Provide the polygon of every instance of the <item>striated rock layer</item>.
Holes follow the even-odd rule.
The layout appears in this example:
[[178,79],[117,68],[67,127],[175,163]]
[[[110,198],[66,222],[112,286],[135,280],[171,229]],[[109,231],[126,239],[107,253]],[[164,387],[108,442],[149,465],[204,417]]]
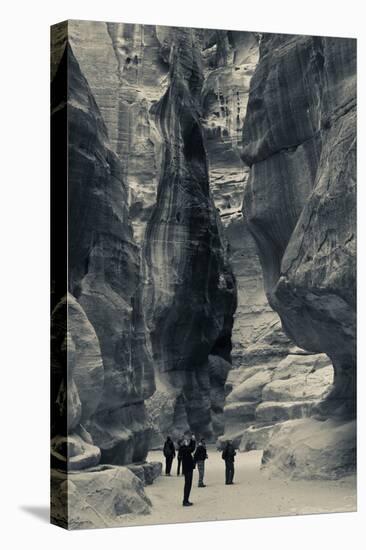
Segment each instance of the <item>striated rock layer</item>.
[[[273,424],[289,415],[301,415],[306,411],[303,406],[289,408],[288,403],[276,403],[272,410],[282,408],[282,417],[278,412],[265,420],[256,415],[256,407],[262,403],[261,389],[275,374],[275,368],[290,351],[291,343],[283,333],[278,315],[269,305],[264,290],[262,272],[255,243],[242,212],[243,192],[248,182],[249,168],[240,157],[243,128],[249,93],[250,82],[258,61],[260,37],[253,33],[212,30],[203,32],[202,41],[202,54],[204,62],[203,109],[203,126],[209,163],[210,185],[215,203],[223,223],[225,235],[229,243],[229,257],[236,280],[238,292],[238,304],[234,317],[232,336],[232,368],[229,372],[223,398],[225,431],[219,442],[230,438],[245,449],[254,448],[263,448],[265,433],[268,440]],[[253,388],[253,394],[244,399],[240,392],[242,382],[248,378],[248,387]],[[296,375],[296,364],[292,376]],[[255,379],[261,385],[256,386]]]
[[[207,435],[223,432],[224,383],[230,366],[230,336],[233,312],[235,308],[234,284],[227,259],[226,243],[210,196],[206,155],[202,134],[203,66],[212,56],[211,31],[131,24],[71,21],[70,26],[70,41],[81,68],[87,79],[106,125],[111,145],[121,162],[123,178],[128,188],[129,212],[133,227],[135,241],[140,245],[145,289],[142,306],[147,313],[149,320],[147,339],[151,339],[157,376],[157,391],[148,403],[148,410],[154,436],[153,445],[160,444],[167,433],[174,427],[177,434],[190,427]],[[159,342],[162,322],[167,333]],[[192,304],[185,297],[193,292]],[[160,376],[166,369],[173,374]],[[213,347],[212,361],[207,358]],[[221,357],[220,369],[215,357]],[[202,416],[202,423],[193,420]],[[191,393],[190,403],[185,399]],[[159,414],[162,406],[165,415]]]
[[[159,387],[174,399],[172,426],[179,428],[185,424],[195,431],[207,437],[222,429],[219,418],[223,403],[219,391],[214,391],[213,386],[223,386],[230,363],[232,319],[236,301],[235,283],[229,263],[220,221],[210,194],[206,154],[204,146],[200,109],[203,77],[199,43],[195,30],[172,28],[165,38],[166,58],[170,65],[169,84],[166,92],[154,108],[156,125],[162,135],[163,149],[163,161],[155,208],[148,223],[144,246],[144,299]],[[209,359],[209,355],[220,359]]]
[[[68,129],[68,298],[62,298],[53,313],[54,335],[54,367],[59,373],[59,384],[55,384],[54,400],[59,403],[54,420],[53,435],[54,465],[61,466],[64,459],[70,469],[80,469],[94,465],[100,461],[112,464],[124,464],[145,459],[149,445],[149,426],[143,401],[154,392],[154,373],[145,340],[144,321],[141,308],[141,288],[139,282],[139,253],[135,244],[128,212],[127,190],[123,179],[120,161],[110,147],[105,126],[88,84],[69,45],[64,46],[64,52],[53,80],[55,90],[60,89],[60,80],[67,74],[67,104],[54,95],[53,117],[57,117],[67,108]],[[67,306],[68,334],[60,324],[58,311]],[[66,381],[66,375],[58,367],[66,356],[69,374]],[[60,433],[59,426],[67,413],[67,433]],[[66,383],[69,401],[65,404]]]
[[[267,297],[270,304],[279,314],[287,334],[301,347],[316,353],[325,352],[331,359],[334,369],[334,382],[332,390],[316,411],[318,419],[334,418],[339,422],[352,420],[355,415],[355,247],[356,63],[356,41],[349,39],[326,38],[267,34],[263,36],[260,47],[260,60],[251,82],[251,87],[243,135],[243,159],[251,168],[249,182],[245,190],[244,211],[259,251]],[[355,439],[347,437],[346,445],[355,447]]]

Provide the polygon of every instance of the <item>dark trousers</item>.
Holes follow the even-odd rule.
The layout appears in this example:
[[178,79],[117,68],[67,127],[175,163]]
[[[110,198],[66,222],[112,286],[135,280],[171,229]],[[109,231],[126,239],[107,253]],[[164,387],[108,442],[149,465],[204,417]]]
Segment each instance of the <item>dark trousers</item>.
[[226,484],[229,484],[233,482],[234,472],[234,463],[230,461],[225,461],[225,480]]
[[184,489],[184,497],[183,502],[186,503],[189,501],[190,491],[191,491],[193,475],[193,470],[184,473],[185,480]]
[[173,456],[169,456],[167,457],[166,458],[166,465],[165,472],[166,474],[170,474],[173,460],[174,457]]
[[182,459],[178,457],[177,461],[178,460],[177,474],[179,477],[181,469]]

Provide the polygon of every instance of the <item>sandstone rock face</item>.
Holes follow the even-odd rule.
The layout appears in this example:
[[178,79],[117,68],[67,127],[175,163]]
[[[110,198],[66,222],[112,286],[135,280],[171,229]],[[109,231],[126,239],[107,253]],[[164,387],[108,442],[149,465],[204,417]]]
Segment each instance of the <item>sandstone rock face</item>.
[[[123,520],[131,514],[149,514],[151,509],[151,502],[145,494],[142,481],[127,468],[120,466],[109,466],[105,465],[90,469],[86,472],[70,473],[66,478],[64,473],[54,471],[52,477],[52,512],[51,521],[71,530],[78,529],[112,527],[120,526]],[[64,501],[68,502],[67,511],[67,517],[64,513]]]
[[166,47],[170,52],[169,58],[170,68],[168,89],[154,108],[156,125],[161,133],[163,144],[163,163],[156,204],[147,226],[144,248],[144,299],[157,377],[165,393],[171,394],[178,407],[183,400],[187,422],[191,429],[209,438],[213,435],[211,408],[217,409],[217,400],[211,404],[211,388],[208,355],[217,356],[230,363],[232,318],[236,300],[235,283],[228,261],[225,242],[220,222],[209,191],[209,180],[200,114],[203,77],[199,42],[194,29],[171,29],[165,39]]
[[162,147],[161,137],[149,112],[153,103],[160,99],[167,85],[168,64],[164,50],[164,39],[167,29],[163,27],[143,25],[86,21],[70,21],[70,39],[75,55],[90,86],[107,128],[111,146],[121,161],[122,176],[127,185],[130,207],[129,211],[133,227],[135,240],[139,244],[143,242],[145,228],[156,200],[156,194],[160,175]]
[[[71,49],[67,45],[53,81],[56,89],[58,84],[57,80],[67,64],[68,76],[68,98],[67,105],[69,132],[68,153],[69,157],[68,176],[69,294],[68,302],[69,340],[76,350],[69,356],[68,367],[71,372],[70,384],[69,429],[79,425],[92,437],[88,444],[97,448],[99,454],[85,444],[85,439],[80,433],[67,443],[57,440],[57,454],[65,447],[72,453],[88,454],[95,461],[122,464],[145,459],[149,444],[149,430],[144,401],[155,390],[152,364],[145,338],[144,322],[141,306],[141,287],[139,283],[139,255],[128,214],[128,192],[123,179],[120,161],[110,147],[107,132],[99,110],[88,84]],[[67,106],[55,98],[54,113],[58,113]],[[62,354],[62,333],[61,329],[59,350]],[[67,436],[58,431],[54,435]],[[84,462],[82,467],[93,465]],[[62,374],[59,384],[62,390]]]
[[[329,477],[341,475],[355,467],[355,437],[353,419],[355,415],[355,230],[356,80],[356,41],[348,39],[266,34],[261,38],[259,63],[253,76],[243,134],[242,158],[250,167],[250,177],[244,193],[244,214],[259,251],[266,293],[270,304],[280,316],[285,331],[298,346],[314,353],[324,352],[331,359],[334,370],[334,381],[329,392],[322,393],[325,379],[329,381],[329,368],[318,369],[307,376],[308,389],[302,386],[303,373],[289,379],[277,377],[263,390],[262,396],[265,401],[257,407],[256,416],[263,420],[285,415],[285,410],[276,405],[279,399],[287,403],[286,414],[289,419],[304,407],[318,419],[290,422],[277,426],[264,454],[264,462],[273,471],[293,472],[294,477]],[[320,400],[316,408],[308,402],[308,398]]]
[[[261,391],[264,384],[269,381],[270,371],[289,351],[290,342],[282,332],[278,316],[269,305],[264,291],[262,272],[255,243],[242,212],[243,192],[248,182],[249,168],[240,157],[242,136],[251,79],[258,61],[259,47],[259,37],[253,33],[221,31],[205,31],[202,37],[202,55],[204,62],[203,108],[203,126],[209,165],[210,185],[215,203],[223,223],[225,236],[229,243],[229,257],[237,283],[238,295],[238,304],[234,317],[232,337],[232,361],[233,367],[226,384],[226,405],[220,419],[222,427],[218,433],[225,431],[223,438],[234,437],[238,444],[249,422],[255,421],[255,408],[261,400]],[[246,368],[257,367],[252,386],[246,391],[247,397],[236,398],[235,392],[241,378],[250,375]],[[262,385],[255,386],[255,380],[263,377]]]
[[325,352],[331,358],[335,371],[334,388],[320,412],[325,416],[353,417],[355,413],[355,194],[356,41],[346,39],[265,35],[261,43],[259,64],[253,77],[243,135],[243,158],[251,167],[250,180],[245,193],[244,208],[250,228],[258,246],[263,270],[266,292],[271,306],[278,312],[287,333],[300,346],[314,352]]
[[307,417],[314,413],[314,408],[323,402],[332,389],[333,379],[333,368],[328,357],[324,354],[306,354],[300,349],[297,354],[295,350],[279,362],[273,360],[261,365],[247,366],[230,371],[226,385],[228,391],[224,408],[225,420],[225,434],[219,438],[219,446],[227,439],[232,439],[237,447],[242,450],[263,449],[268,442],[276,425],[287,420]]
[[329,419],[325,421],[320,421],[313,418],[289,421],[278,425],[274,428],[273,434],[263,454],[262,465],[264,472],[270,476],[284,476],[291,479],[337,479],[354,472],[356,460],[356,422],[352,420],[345,422],[343,420]]
[[[128,187],[129,210],[135,241],[141,246],[142,274],[145,290],[142,306],[148,315],[148,341],[151,335],[158,390],[148,405],[155,446],[174,428],[176,436],[189,427],[206,435],[223,432],[224,379],[215,375],[208,359],[209,354],[222,358],[226,363],[223,371],[227,372],[230,364],[230,337],[233,312],[235,308],[235,286],[228,263],[225,239],[210,194],[203,130],[201,105],[206,96],[202,88],[204,66],[212,57],[211,31],[177,29],[168,27],[73,21],[70,25],[70,39],[75,55],[88,82],[106,125],[111,145],[122,164],[122,176]],[[166,416],[156,416],[156,405],[163,403]],[[239,61],[245,74],[245,53]],[[185,298],[193,288],[191,304]],[[194,423],[193,417],[202,417],[202,422]],[[186,394],[192,395],[188,404]],[[183,100],[184,110],[179,109]],[[235,39],[240,42],[239,32]]]

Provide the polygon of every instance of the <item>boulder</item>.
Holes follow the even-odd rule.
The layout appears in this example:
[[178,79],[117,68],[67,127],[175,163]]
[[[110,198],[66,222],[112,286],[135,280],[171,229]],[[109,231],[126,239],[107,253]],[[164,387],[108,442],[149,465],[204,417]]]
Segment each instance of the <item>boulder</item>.
[[160,476],[162,472],[162,462],[145,462],[141,464],[135,464],[127,465],[128,469],[141,480],[144,486],[152,484],[156,478]]
[[267,426],[258,427],[254,426],[250,426],[244,430],[242,436],[239,447],[239,451],[245,451],[258,450],[266,448],[274,430],[275,425],[269,425]]
[[275,427],[273,434],[263,453],[262,468],[269,476],[281,476],[293,479],[337,479],[350,473],[354,472],[356,457],[356,421],[347,422],[331,419],[320,421],[313,418],[307,418],[289,421]]
[[[119,466],[110,466],[104,465],[81,472],[65,474],[56,470],[52,471],[51,481],[52,485],[51,520],[52,522],[72,530],[77,529],[115,527],[122,525],[128,515],[145,515],[150,513],[151,503],[144,491],[142,482],[127,468]],[[65,513],[64,502],[67,502],[67,517]]]

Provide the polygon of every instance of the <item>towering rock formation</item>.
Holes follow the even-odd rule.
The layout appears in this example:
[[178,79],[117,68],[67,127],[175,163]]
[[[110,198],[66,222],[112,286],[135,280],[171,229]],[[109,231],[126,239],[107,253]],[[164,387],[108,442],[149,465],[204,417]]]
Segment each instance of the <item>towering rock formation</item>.
[[90,86],[106,125],[111,146],[121,161],[122,175],[127,187],[130,208],[129,212],[133,227],[135,241],[139,244],[143,242],[145,228],[155,202],[161,163],[161,138],[149,111],[154,102],[159,100],[167,86],[168,65],[163,52],[164,46],[165,27],[143,25],[86,21],[70,21],[70,39],[75,55]]
[[217,391],[211,391],[211,378],[215,387],[223,387],[230,361],[232,318],[235,307],[235,282],[227,260],[226,244],[222,234],[220,222],[210,195],[206,155],[203,140],[200,104],[203,78],[199,44],[195,31],[188,29],[171,29],[165,38],[170,68],[168,89],[154,109],[156,124],[161,133],[163,142],[163,164],[156,205],[147,227],[144,252],[145,262],[145,286],[144,301],[147,313],[158,383],[174,400],[172,424],[180,430],[185,425],[209,438],[215,429],[212,423],[211,411],[219,415],[222,404]]
[[[129,196],[129,211],[136,241],[141,245],[141,258],[144,270],[141,276],[145,286],[143,306],[148,318],[147,338],[151,338],[156,374],[157,391],[148,406],[153,427],[157,432],[157,441],[175,426],[178,432],[189,427],[209,435],[223,432],[224,385],[230,365],[230,338],[233,312],[235,308],[235,286],[227,260],[226,243],[221,232],[220,222],[210,197],[206,158],[201,125],[202,82],[201,39],[204,31],[181,30],[168,27],[73,21],[70,25],[70,40],[81,68],[86,77],[105,121],[112,147],[121,161]],[[188,403],[186,395],[192,395]]]
[[[68,406],[69,419],[68,432],[81,423],[84,431],[80,437],[89,445],[92,441],[99,454],[95,461],[122,464],[145,459],[148,448],[149,429],[143,400],[154,392],[154,378],[151,360],[145,344],[144,323],[140,306],[139,263],[138,249],[134,243],[128,213],[127,191],[122,176],[119,160],[109,147],[106,129],[87,82],[82,73],[70,47],[66,45],[53,85],[55,90],[61,89],[59,78],[64,78],[67,71],[67,105],[55,94],[53,109],[55,116],[67,108],[68,124],[68,334],[63,337],[68,339],[69,398],[74,402]],[[56,354],[66,354],[64,340],[57,333]],[[53,316],[57,328],[58,311],[66,306],[62,300],[56,308]],[[66,381],[60,378],[60,386]]]
[[[263,448],[277,423],[290,418],[296,418],[309,415],[312,405],[328,392],[333,376],[328,357],[306,352],[294,346],[282,331],[279,316],[269,305],[264,291],[262,272],[255,243],[242,212],[243,192],[248,183],[249,167],[241,160],[242,135],[248,100],[250,83],[258,61],[260,36],[252,32],[202,31],[202,49],[204,61],[203,109],[204,127],[209,163],[210,186],[223,223],[226,237],[230,245],[230,259],[237,282],[238,292],[238,305],[235,315],[232,338],[233,348],[232,356],[233,366],[226,381],[225,432],[220,441],[231,437],[241,449]],[[271,387],[277,387],[273,393]]]
[[[263,271],[266,293],[270,304],[279,314],[287,334],[301,347],[314,352],[325,352],[331,359],[334,369],[334,382],[332,390],[316,411],[318,419],[331,419],[335,441],[328,442],[329,466],[324,465],[322,475],[328,475],[338,459],[337,476],[355,466],[355,441],[352,420],[355,415],[355,256],[356,46],[355,40],[267,34],[263,36],[260,47],[260,60],[252,80],[247,113],[243,134],[243,159],[251,168],[250,179],[245,192],[244,211],[258,248]],[[276,470],[290,468],[294,475],[300,475],[304,453],[313,465],[312,475],[317,475],[317,465],[327,461],[317,460],[315,451],[310,458],[303,443],[290,438],[284,446],[283,430],[291,430],[284,426],[271,441],[269,449],[265,454],[265,462]],[[319,421],[306,420],[296,426],[308,434],[320,432]],[[335,428],[346,421],[349,429],[343,431]],[[326,453],[328,449],[318,448],[318,455]],[[340,440],[347,433],[347,441]]]

